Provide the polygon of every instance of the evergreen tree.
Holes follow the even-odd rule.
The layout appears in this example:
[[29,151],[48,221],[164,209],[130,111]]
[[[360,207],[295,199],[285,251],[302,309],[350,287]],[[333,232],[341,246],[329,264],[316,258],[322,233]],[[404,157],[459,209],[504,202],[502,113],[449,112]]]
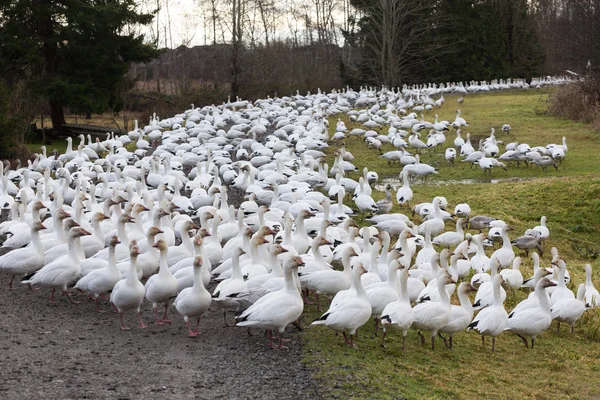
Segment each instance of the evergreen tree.
[[135,0],[0,0],[0,76],[12,81],[27,79],[33,92],[48,99],[54,131],[60,133],[64,124],[64,107],[68,106],[72,111],[80,113],[97,113],[118,108],[119,93],[130,85],[125,75],[131,62],[149,62],[157,53],[153,46],[144,43],[143,35],[128,32],[129,28],[150,23],[153,18],[151,14],[137,13]]

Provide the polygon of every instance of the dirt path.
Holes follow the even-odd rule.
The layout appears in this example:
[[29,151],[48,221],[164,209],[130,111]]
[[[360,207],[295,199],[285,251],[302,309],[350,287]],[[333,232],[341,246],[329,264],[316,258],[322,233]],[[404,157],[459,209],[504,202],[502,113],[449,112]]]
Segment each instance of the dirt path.
[[55,307],[48,303],[49,289],[32,292],[25,288],[7,290],[7,275],[0,275],[0,399],[17,399],[34,397],[62,399],[101,398],[234,398],[289,399],[318,398],[316,387],[310,373],[300,362],[300,342],[293,332],[287,336],[292,338],[287,350],[271,350],[262,334],[248,336],[245,329],[223,326],[221,312],[214,310],[201,323],[201,336],[194,339],[187,337],[187,331],[180,316],[173,310],[173,325],[160,326],[151,324],[150,304],[145,303],[142,314],[150,327],[143,330],[137,329],[134,313],[127,313],[125,321],[133,330],[126,332],[120,330],[116,315],[112,311],[102,314],[95,313],[94,303],[83,296],[76,297],[83,303],[73,306],[63,296]]

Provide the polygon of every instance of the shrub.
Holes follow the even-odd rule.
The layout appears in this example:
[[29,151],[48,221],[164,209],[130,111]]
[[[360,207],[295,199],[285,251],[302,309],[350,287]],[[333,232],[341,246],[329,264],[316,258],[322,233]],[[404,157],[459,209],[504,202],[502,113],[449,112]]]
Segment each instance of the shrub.
[[600,129],[600,72],[595,72],[589,74],[579,82],[562,87],[551,96],[549,111],[552,115],[570,119],[594,124],[597,129]]

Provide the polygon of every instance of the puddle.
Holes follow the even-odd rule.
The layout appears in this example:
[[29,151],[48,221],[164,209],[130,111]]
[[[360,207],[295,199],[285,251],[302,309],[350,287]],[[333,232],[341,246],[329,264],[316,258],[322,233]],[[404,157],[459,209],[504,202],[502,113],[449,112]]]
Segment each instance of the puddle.
[[[460,184],[466,185],[475,184],[495,184],[505,182],[518,182],[531,180],[534,178],[526,178],[513,177],[509,178],[480,178],[456,180],[444,180],[444,181],[428,179],[424,182],[416,181],[418,182],[409,182],[412,184],[421,185],[442,186]],[[395,189],[403,184],[401,178],[393,178],[389,177],[383,179],[373,186],[374,188],[380,191],[384,191],[387,184],[389,184]]]

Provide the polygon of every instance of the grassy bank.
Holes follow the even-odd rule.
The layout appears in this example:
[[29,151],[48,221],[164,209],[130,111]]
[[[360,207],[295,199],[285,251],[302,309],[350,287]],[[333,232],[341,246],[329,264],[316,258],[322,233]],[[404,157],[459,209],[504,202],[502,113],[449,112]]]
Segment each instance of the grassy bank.
[[[303,332],[305,362],[314,368],[326,398],[553,398],[560,396],[571,398],[590,398],[600,395],[600,388],[595,377],[600,369],[600,313],[595,310],[587,312],[577,325],[573,336],[565,330],[557,337],[555,323],[537,339],[535,349],[526,349],[518,337],[510,333],[501,334],[494,354],[481,346],[480,337],[473,333],[460,333],[455,336],[455,345],[452,351],[445,349],[439,340],[435,352],[421,345],[415,332],[409,332],[405,354],[400,351],[401,339],[392,333],[386,350],[380,347],[371,322],[359,330],[358,350],[346,349],[342,339],[323,327],[310,327]],[[454,135],[449,134],[444,147],[423,156],[421,160],[437,167],[440,172],[431,179],[439,182],[413,185],[413,204],[431,200],[435,195],[446,196],[451,209],[458,203],[469,203],[475,215],[487,215],[502,219],[516,229],[513,236],[537,225],[542,215],[546,215],[551,233],[546,249],[556,246],[566,261],[572,277],[571,289],[585,280],[583,265],[590,262],[595,269],[596,287],[600,281],[600,263],[596,262],[600,251],[600,178],[598,171],[600,156],[600,136],[587,125],[550,117],[544,114],[549,91],[526,91],[520,92],[470,95],[460,107],[463,116],[471,125],[462,132],[470,132],[476,138],[489,136],[490,127],[496,127],[497,138],[507,143],[516,141],[534,146],[560,142],[565,135],[569,149],[566,160],[555,170],[544,172],[536,167],[509,167],[508,171],[493,169],[492,178],[501,178],[499,183],[487,183],[482,171],[462,163],[453,166],[447,165],[443,157],[444,149],[452,145]],[[358,139],[347,139],[346,148],[356,156],[355,165],[361,169],[365,166],[379,173],[380,178],[397,178],[400,166],[390,165]],[[457,105],[455,97],[447,97],[443,109],[433,110],[442,118],[453,122]],[[510,309],[527,295],[524,291],[510,294],[505,305]],[[319,313],[310,305],[304,320],[307,325]],[[529,276],[532,271],[531,260],[524,257],[523,276]],[[513,126],[510,135],[502,135],[498,130],[505,122]],[[393,211],[410,215],[409,208],[395,205]],[[452,181],[474,179],[475,184],[459,184]],[[548,251],[542,258],[543,265],[549,265],[550,256]],[[375,193],[374,199],[383,198],[383,193]],[[346,122],[349,129],[359,126]],[[453,223],[449,222],[446,227],[453,230]],[[330,124],[335,131],[335,119]],[[393,150],[388,145],[383,151]]]

